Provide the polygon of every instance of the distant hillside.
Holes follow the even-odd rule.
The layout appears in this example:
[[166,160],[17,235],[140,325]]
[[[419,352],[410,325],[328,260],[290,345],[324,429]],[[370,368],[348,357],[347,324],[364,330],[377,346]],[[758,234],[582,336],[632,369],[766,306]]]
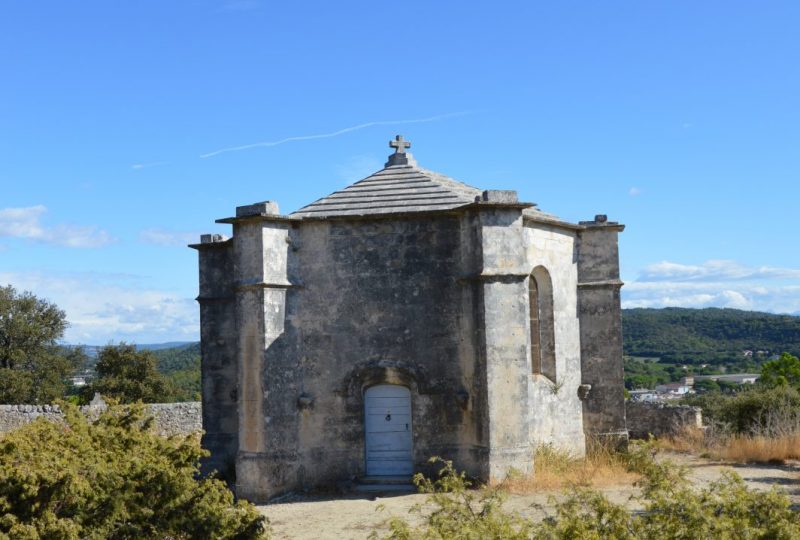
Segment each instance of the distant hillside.
[[758,357],[757,351],[769,351],[765,356],[787,352],[796,355],[800,354],[800,317],[729,309],[710,308],[704,309],[665,308],[661,309],[623,309],[624,354],[630,356],[659,358],[661,363],[708,364],[727,364],[741,361],[745,350],[754,351],[752,362],[759,363],[767,358]]
[[162,373],[169,374],[179,371],[199,369],[200,365],[200,342],[182,344],[178,346],[159,348],[151,348],[150,350],[158,359],[158,368]]
[[168,348],[151,348],[150,350],[158,359],[158,370],[166,375],[178,390],[179,399],[183,401],[190,400],[200,400],[201,384],[200,361],[200,342],[195,342]]
[[191,345],[196,342],[190,342],[170,342],[151,344],[136,344],[137,349],[148,350],[155,351],[165,349],[181,348],[182,347]]

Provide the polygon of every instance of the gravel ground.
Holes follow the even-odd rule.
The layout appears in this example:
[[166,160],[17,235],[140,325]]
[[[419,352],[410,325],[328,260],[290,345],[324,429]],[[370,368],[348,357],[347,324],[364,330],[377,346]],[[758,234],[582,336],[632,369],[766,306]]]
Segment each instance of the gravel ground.
[[[327,496],[289,496],[276,503],[259,506],[259,510],[270,519],[276,539],[364,539],[391,515],[405,517],[414,524],[414,515],[409,515],[409,509],[415,504],[425,502],[425,496],[416,493],[391,496],[356,495],[333,497]],[[731,470],[737,472],[751,488],[767,490],[774,486],[786,491],[794,504],[800,509],[800,461],[784,465],[728,465],[690,456],[671,454],[669,458],[690,468],[690,476],[696,485],[701,486],[719,478],[723,470]],[[553,496],[559,496],[559,491],[527,495],[510,495],[505,507],[526,516],[540,519],[551,506],[549,499]],[[638,493],[632,485],[617,485],[600,489],[614,502],[624,504],[633,510],[637,503],[630,498]]]

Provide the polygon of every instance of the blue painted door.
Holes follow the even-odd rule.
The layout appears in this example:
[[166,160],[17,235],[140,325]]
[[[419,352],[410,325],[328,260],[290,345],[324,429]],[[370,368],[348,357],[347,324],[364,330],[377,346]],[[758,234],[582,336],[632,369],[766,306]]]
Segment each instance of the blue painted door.
[[374,386],[367,389],[365,396],[366,465],[367,476],[402,476],[411,475],[413,471],[413,455],[411,415],[411,398],[409,389],[403,386],[386,384]]

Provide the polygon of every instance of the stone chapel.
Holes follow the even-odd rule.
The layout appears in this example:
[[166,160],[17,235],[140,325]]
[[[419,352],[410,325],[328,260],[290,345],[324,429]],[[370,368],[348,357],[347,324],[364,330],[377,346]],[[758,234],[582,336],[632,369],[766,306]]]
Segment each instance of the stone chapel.
[[510,469],[531,471],[534,448],[546,442],[582,455],[587,437],[599,437],[623,444],[627,436],[624,410],[618,236],[624,227],[601,216],[571,224],[518,199],[515,191],[481,190],[419,166],[408,151],[411,144],[399,136],[389,144],[395,150],[382,170],[288,215],[281,214],[275,201],[237,207],[235,216],[216,221],[232,225],[232,237],[205,235],[193,247],[199,254],[202,371],[203,445],[211,452],[208,467],[235,471],[237,496],[259,503],[286,491],[361,478],[409,477],[435,455],[454,460],[457,467],[482,480],[503,479]]

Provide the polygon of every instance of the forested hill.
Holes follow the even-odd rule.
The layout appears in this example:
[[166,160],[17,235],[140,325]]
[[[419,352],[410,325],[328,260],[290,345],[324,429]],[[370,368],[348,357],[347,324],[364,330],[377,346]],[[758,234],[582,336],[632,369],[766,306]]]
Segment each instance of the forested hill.
[[701,363],[725,363],[743,358],[743,351],[750,350],[754,353],[753,361],[758,359],[757,351],[769,351],[764,356],[788,352],[795,355],[800,355],[800,317],[720,308],[693,309],[679,308],[646,309],[623,309],[624,353],[629,356],[661,358],[661,362],[696,364]]
[[176,347],[166,347],[158,349],[152,349],[153,354],[158,358],[158,368],[162,373],[169,374],[176,372],[196,369],[199,370],[200,364],[200,342],[182,344]]

